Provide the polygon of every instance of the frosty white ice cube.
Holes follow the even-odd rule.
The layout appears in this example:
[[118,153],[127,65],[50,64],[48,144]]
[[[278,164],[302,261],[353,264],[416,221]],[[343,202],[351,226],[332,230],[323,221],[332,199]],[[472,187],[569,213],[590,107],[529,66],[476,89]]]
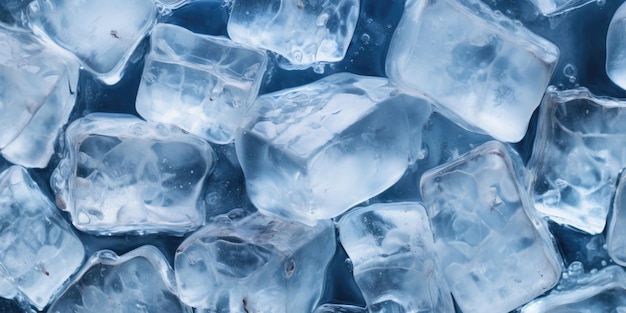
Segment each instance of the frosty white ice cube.
[[65,155],[51,176],[51,184],[56,193],[59,206],[70,213],[74,225],[80,230],[99,234],[164,232],[175,234],[184,234],[203,225],[205,218],[205,207],[202,201],[202,191],[205,179],[214,164],[214,152],[208,143],[171,125],[149,123],[130,115],[101,113],[88,115],[74,122],[67,128],[65,136]]
[[176,25],[158,24],[151,33],[151,49],[146,58],[144,69],[136,100],[136,109],[141,116],[151,121],[173,124],[189,132],[212,142],[224,144],[233,140],[235,130],[249,104],[256,98],[266,68],[267,58],[264,51],[245,47],[225,38],[196,34]]
[[622,4],[614,14],[609,25],[606,42],[606,73],[613,82],[623,89],[626,89],[626,32],[623,30],[626,29],[626,4]]
[[422,194],[432,227],[438,259],[443,274],[459,306],[465,313],[482,312],[508,312],[542,294],[554,286],[562,273],[560,259],[545,224],[537,217],[521,182],[524,169],[520,160],[513,159],[504,145],[493,140],[480,146],[456,160],[426,172],[421,181]]
[[403,16],[392,38],[386,62],[386,72],[389,78],[406,92],[425,95],[433,100],[437,109],[468,130],[487,134],[501,141],[516,142],[523,138],[532,114],[539,104],[550,79],[559,55],[558,48],[546,40],[532,33],[520,24],[492,11],[478,0],[453,0],[423,1],[409,0],[406,5]]
[[73,273],[78,270],[84,259],[84,249],[82,244],[73,232],[70,226],[62,217],[56,208],[33,181],[24,168],[17,166],[13,166],[0,173],[0,297],[11,298],[21,298],[41,310],[53,299]]
[[316,220],[335,217],[357,204],[385,190],[401,177],[417,147],[421,146],[421,127],[430,114],[430,107],[427,103],[397,92],[396,88],[383,78],[358,76],[353,74],[342,73],[329,76],[314,83],[265,95],[258,98],[238,129],[235,142],[238,156],[246,179],[247,191],[252,202],[259,210],[313,225]]

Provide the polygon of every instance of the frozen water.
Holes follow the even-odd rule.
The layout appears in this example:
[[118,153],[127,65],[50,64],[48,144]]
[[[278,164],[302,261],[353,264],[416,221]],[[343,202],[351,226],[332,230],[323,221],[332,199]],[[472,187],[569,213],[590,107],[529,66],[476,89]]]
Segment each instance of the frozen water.
[[3,48],[0,52],[0,118],[0,151],[7,160],[22,166],[44,168],[47,164],[54,151],[54,142],[61,128],[66,122],[75,102],[78,77],[78,63],[63,51],[45,45],[31,34],[25,31],[0,25],[0,42]]
[[259,210],[309,224],[314,224],[316,220],[335,217],[357,204],[383,191],[397,181],[405,171],[410,159],[414,159],[421,144],[421,127],[430,114],[430,106],[423,101],[401,94],[384,78],[358,76],[353,74],[343,73],[329,76],[314,83],[265,95],[258,98],[238,129],[235,142],[238,156],[245,176],[248,194],[252,202]]
[[626,89],[626,32],[623,30],[626,29],[626,4],[622,4],[615,13],[611,20],[607,33],[606,46],[606,72],[610,79],[616,84],[623,89]]
[[264,216],[257,213],[247,215],[241,210],[233,210],[229,214],[216,217],[213,223],[208,224],[187,238],[176,251],[175,264],[175,272],[181,300],[191,306],[207,309],[211,312],[260,312],[269,313],[312,312],[323,291],[325,273],[329,262],[335,251],[335,231],[331,221],[320,221],[313,227]]
[[273,51],[285,58],[293,66],[309,66],[315,63],[341,61],[344,57],[354,32],[359,12],[359,0],[233,0],[232,8],[227,28],[229,36],[237,42]]
[[572,267],[581,265],[576,262],[571,265],[568,274],[564,273],[564,279],[560,282],[558,287],[546,296],[537,299],[533,301],[521,308],[520,313],[565,313],[570,312],[593,313],[605,313],[609,312],[620,313],[626,312],[626,274],[623,269],[618,266],[610,266],[594,273],[586,274],[579,272],[572,272]]
[[312,313],[367,313],[368,311],[364,308],[363,308],[356,306],[351,305],[333,304],[325,304],[320,306]]
[[622,172],[618,181],[608,221],[608,227],[606,235],[607,249],[612,259],[617,263],[623,266],[626,266],[626,233],[623,231],[626,226],[626,173]]
[[613,99],[596,97],[584,88],[572,90],[548,92],[543,103],[532,155],[529,166],[533,174],[531,190],[534,197],[534,204],[537,210],[559,223],[569,225],[591,234],[601,233],[604,229],[611,199],[615,190],[616,179],[620,169],[626,165],[626,102]]
[[28,14],[30,25],[35,33],[47,38],[76,55],[86,69],[92,72],[105,83],[112,85],[119,81],[128,60],[135,49],[156,21],[157,13],[157,6],[153,0],[135,0],[131,1],[121,0],[93,1],[75,0],[36,0],[31,3]]
[[29,4],[33,0],[3,0],[0,4],[0,24],[13,25],[18,25],[22,26],[26,24],[26,18],[25,14]]
[[149,123],[130,115],[101,113],[89,115],[72,123],[66,130],[65,143],[66,149],[64,158],[59,164],[52,175],[51,184],[57,195],[58,206],[70,213],[74,225],[80,230],[100,234],[165,232],[175,234],[183,234],[202,226],[205,219],[205,207],[201,200],[204,181],[214,162],[214,153],[209,144],[196,137],[183,132],[175,126]]
[[530,0],[540,11],[544,15],[548,16],[552,16],[560,14],[579,8],[587,4],[593,3],[598,0]]
[[90,258],[69,287],[48,309],[48,313],[64,313],[68,312],[79,313],[129,313],[134,312],[157,313],[166,312],[170,313],[183,312],[192,312],[176,297],[176,287],[173,272],[166,260],[159,250],[152,246],[143,246],[118,257],[114,252],[107,250],[98,251]]
[[84,249],[82,244],[48,198],[43,194],[23,167],[13,166],[0,173],[0,297],[24,299],[41,311],[56,295],[73,273],[78,270],[84,259]]
[[144,70],[137,97],[136,106],[137,112],[146,119],[152,121],[173,124],[207,140],[217,143],[227,143],[233,140],[235,130],[247,108],[257,96],[266,66],[268,60],[264,51],[244,47],[224,38],[195,34],[181,27],[167,24],[158,24],[154,29],[151,36],[151,50],[146,59]]
[[425,208],[419,203],[403,202],[405,203],[380,203],[365,207],[357,207],[342,216],[338,224],[341,243],[352,261],[354,277],[361,290],[370,312],[455,312],[449,289],[436,268],[433,238]]
[[511,156],[504,145],[494,140],[480,146],[460,158],[425,173],[421,182],[422,193],[432,227],[440,267],[458,305],[465,313],[480,312],[508,312],[549,290],[557,283],[561,272],[561,262],[545,224],[537,217],[521,182],[524,169],[516,155]]
[[524,137],[533,111],[538,107],[556,64],[559,53],[556,46],[526,29],[520,24],[492,11],[477,0],[462,0],[420,1],[412,0],[407,2],[404,14],[392,38],[386,62],[386,71],[389,78],[406,92],[425,95],[434,101],[436,109],[469,130],[487,134],[499,140],[516,143]]

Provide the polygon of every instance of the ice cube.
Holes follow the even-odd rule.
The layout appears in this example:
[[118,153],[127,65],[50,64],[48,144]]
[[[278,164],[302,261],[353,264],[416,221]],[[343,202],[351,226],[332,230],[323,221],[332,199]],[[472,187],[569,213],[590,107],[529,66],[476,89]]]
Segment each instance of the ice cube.
[[309,66],[315,63],[326,62],[335,62],[343,60],[355,29],[359,13],[359,0],[325,0],[321,1],[303,0],[233,0],[230,16],[227,27],[228,34],[234,41],[248,45],[270,50],[282,56],[293,66]]
[[367,313],[368,311],[364,308],[356,306],[351,305],[333,304],[323,304],[317,308],[312,312],[315,313]]
[[214,162],[214,152],[208,143],[171,125],[149,123],[129,115],[100,113],[88,115],[74,122],[67,128],[65,136],[66,153],[51,176],[51,184],[57,195],[57,201],[62,209],[70,213],[74,225],[80,230],[97,234],[142,233],[164,232],[180,235],[202,226],[205,219],[205,207],[201,200],[204,181]]
[[245,111],[257,96],[266,66],[268,60],[264,51],[248,48],[224,38],[196,34],[181,27],[167,24],[158,24],[154,29],[151,36],[151,50],[147,56],[143,74],[137,95],[136,108],[138,113],[147,120],[172,124],[212,142],[224,144],[233,141],[234,132]]
[[487,134],[501,141],[516,142],[523,138],[533,111],[538,107],[556,64],[559,53],[556,46],[526,29],[520,24],[492,11],[478,0],[452,0],[426,1],[408,0],[401,20],[391,40],[386,62],[386,72],[389,78],[406,92],[425,95],[434,101],[436,109],[469,130]]
[[622,231],[626,225],[626,173],[622,172],[620,175],[613,200],[612,207],[608,221],[608,227],[606,237],[607,248],[612,260],[619,265],[626,266],[626,234]]
[[82,244],[73,232],[70,226],[61,216],[55,207],[34,182],[23,167],[13,166],[0,173],[0,297],[11,298],[23,298],[32,305],[41,310],[53,299],[73,273],[78,270],[83,261],[85,252]]
[[35,0],[30,4],[29,13],[29,24],[35,33],[48,39],[76,55],[86,69],[92,72],[105,83],[111,85],[119,81],[128,60],[145,35],[149,32],[156,21],[157,13],[157,6],[153,0],[135,0],[131,1],[121,0],[95,1],[73,0]]
[[153,246],[143,246],[118,257],[113,251],[106,250],[98,251],[90,258],[69,287],[47,310],[51,313],[62,313],[66,312],[83,313],[92,313],[145,312],[155,313],[162,312],[191,312],[177,297],[175,281],[173,271],[160,251]]
[[565,13],[575,9],[579,8],[588,4],[596,2],[596,0],[530,0],[539,10],[543,15],[549,16],[553,16]]
[[609,25],[606,41],[606,72],[610,79],[617,85],[623,89],[626,89],[626,49],[625,45],[626,39],[626,34],[624,30],[626,27],[626,4],[622,4],[614,14]]
[[16,28],[10,28],[0,25],[0,42],[3,48],[0,52],[0,118],[0,151],[7,160],[26,167],[45,168],[54,151],[54,142],[61,128],[66,122],[75,103],[79,68],[78,63],[70,55],[59,49],[45,45],[30,33]]
[[406,95],[401,94],[384,78],[359,76],[352,74],[342,73],[329,76],[314,83],[265,95],[259,97],[245,117],[237,132],[235,141],[237,152],[246,180],[247,192],[252,202],[259,210],[312,225],[317,220],[335,217],[357,204],[383,191],[397,181],[406,169],[415,147],[420,147],[421,129],[431,110],[429,104]]
[[264,216],[258,213],[247,214],[241,210],[234,210],[227,214],[216,217],[214,221],[188,237],[177,249],[175,259],[175,272],[181,300],[191,306],[215,312],[265,312],[269,313],[290,312],[312,312],[323,291],[326,268],[335,251],[335,229],[330,221],[319,221],[315,227],[309,227],[302,224]]
[[508,312],[542,294],[554,286],[557,282],[561,273],[561,261],[545,224],[537,217],[521,183],[524,169],[516,155],[511,156],[504,145],[494,140],[480,146],[460,158],[425,173],[421,181],[422,193],[432,227],[439,264],[455,299],[463,312]]
[[614,99],[594,96],[586,89],[580,88],[572,90],[548,92],[542,105],[537,133],[529,166],[532,172],[531,190],[534,197],[534,204],[537,210],[559,223],[569,225],[591,234],[601,233],[604,228],[618,173],[622,167],[626,166],[626,138],[623,134],[626,130],[626,102]]
[[352,209],[340,218],[338,225],[341,243],[352,261],[355,280],[361,290],[370,312],[455,312],[449,289],[436,267],[433,237],[424,207],[418,202],[403,202],[401,203],[382,203]]

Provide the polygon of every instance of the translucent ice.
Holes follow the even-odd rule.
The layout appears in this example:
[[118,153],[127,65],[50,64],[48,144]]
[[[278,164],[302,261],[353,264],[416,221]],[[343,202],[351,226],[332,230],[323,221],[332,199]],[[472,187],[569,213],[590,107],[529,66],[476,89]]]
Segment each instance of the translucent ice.
[[612,207],[608,221],[608,227],[606,235],[607,249],[612,259],[617,263],[623,266],[626,266],[626,234],[624,230],[626,226],[626,172],[622,172],[619,179],[613,200]]
[[540,11],[544,15],[548,16],[552,16],[564,13],[581,7],[587,4],[592,3],[597,1],[595,0],[530,0]]
[[325,304],[320,306],[312,313],[367,313],[367,309],[356,306],[351,305],[331,304]]
[[341,218],[338,224],[341,243],[352,261],[355,280],[361,290],[370,312],[454,312],[454,307],[450,293],[435,264],[434,246],[432,234],[424,207],[418,203],[406,202],[402,203],[382,203],[352,209]]
[[7,298],[22,298],[40,310],[44,308],[55,296],[73,273],[78,270],[84,259],[84,249],[82,244],[73,232],[70,226],[61,216],[56,208],[41,191],[23,167],[13,166],[0,173],[0,296]]
[[550,79],[559,55],[558,48],[554,45],[500,14],[496,14],[478,0],[453,0],[425,1],[409,0],[406,5],[405,12],[392,38],[386,63],[386,71],[389,78],[406,92],[425,95],[434,101],[436,109],[467,129],[487,134],[501,141],[516,142],[523,138],[533,111],[537,108]]
[[523,186],[520,182],[523,178],[523,168],[521,161],[510,155],[506,147],[499,142],[491,141],[480,146],[460,158],[425,173],[421,182],[422,193],[432,227],[440,267],[458,305],[465,313],[480,312],[508,312],[529,301],[553,287],[558,281],[561,271],[560,259],[544,222],[537,218]]
[[51,184],[56,193],[59,206],[70,213],[73,223],[78,229],[99,234],[111,234],[128,232],[141,233],[162,232],[181,234],[191,231],[201,226],[205,219],[205,207],[201,201],[204,181],[214,162],[214,153],[209,144],[196,137],[186,133],[174,126],[148,123],[131,115],[99,113],[89,115],[72,123],[66,130],[65,143],[66,148],[65,155],[51,176]]
[[175,260],[175,271],[181,300],[191,306],[207,309],[211,312],[260,312],[269,313],[312,312],[322,293],[326,268],[335,251],[335,230],[330,221],[320,221],[315,227],[309,227],[302,224],[266,217],[257,213],[246,215],[242,210],[234,210],[227,215],[217,216],[215,220],[187,238],[177,249]]
[[234,132],[246,109],[256,98],[266,68],[267,58],[264,51],[244,47],[224,38],[195,34],[181,27],[167,24],[157,24],[151,35],[151,50],[147,56],[144,71],[137,96],[136,109],[141,116],[152,121],[173,124],[194,134],[215,143],[227,143],[233,140]]
[[626,27],[626,4],[622,4],[615,13],[611,20],[607,33],[606,46],[606,70],[607,74],[612,81],[623,89],[626,89],[626,33],[624,30]]
[[28,32],[12,28],[6,28],[0,25],[0,42],[3,47],[0,51],[0,117],[0,151],[5,158],[13,163],[29,167],[45,167],[53,153],[54,142],[62,126],[66,123],[75,102],[78,77],[78,63],[69,55],[60,49],[56,49],[45,45]]
[[626,164],[626,102],[613,99],[596,97],[584,88],[572,90],[548,92],[545,97],[538,125],[538,129],[529,166],[533,173],[531,190],[534,197],[534,204],[537,209],[558,223],[566,224],[592,234],[601,233],[604,228],[618,173]]
[[108,84],[114,84],[120,80],[127,62],[134,50],[156,22],[157,12],[157,6],[153,0],[135,0],[131,1],[121,0],[94,1],[74,0],[35,0],[30,4],[29,13],[30,25],[34,32],[47,38],[76,55],[86,69],[92,72],[104,82]]
[[175,312],[192,312],[176,297],[176,287],[173,273],[167,261],[158,249],[152,246],[143,246],[118,257],[114,252],[107,250],[98,251],[89,260],[73,281],[71,285],[48,309],[48,313],[63,313],[67,312],[80,313],[120,313],[143,312],[148,313]]
[[228,34],[234,41],[272,51],[284,57],[291,65],[300,66],[306,66],[320,62],[335,62],[343,60],[355,29],[359,11],[359,0],[233,0],[232,8],[228,24]]
[[357,204],[385,190],[402,176],[417,147],[421,147],[421,127],[430,114],[430,107],[427,103],[399,93],[386,79],[343,73],[329,76],[311,84],[281,91],[259,97],[237,131],[236,140],[237,154],[245,175],[248,194],[255,206],[261,211],[278,215],[308,224],[314,224],[315,220],[335,217]]

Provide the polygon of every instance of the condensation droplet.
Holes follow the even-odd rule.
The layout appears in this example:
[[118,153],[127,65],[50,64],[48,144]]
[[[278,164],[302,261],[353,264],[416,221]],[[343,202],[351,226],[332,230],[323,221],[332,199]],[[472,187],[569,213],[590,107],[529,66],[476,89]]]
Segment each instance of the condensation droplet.
[[353,264],[350,258],[346,258],[345,261],[344,260],[346,266],[351,273],[353,270]]
[[370,42],[371,38],[369,34],[365,33],[361,36],[361,41],[362,41],[364,45],[368,45]]
[[575,66],[570,63],[568,63],[563,69],[563,75],[568,79],[570,83],[574,83],[576,81],[577,77],[577,70]]
[[606,4],[606,0],[596,0],[597,5],[600,6],[604,6]]

